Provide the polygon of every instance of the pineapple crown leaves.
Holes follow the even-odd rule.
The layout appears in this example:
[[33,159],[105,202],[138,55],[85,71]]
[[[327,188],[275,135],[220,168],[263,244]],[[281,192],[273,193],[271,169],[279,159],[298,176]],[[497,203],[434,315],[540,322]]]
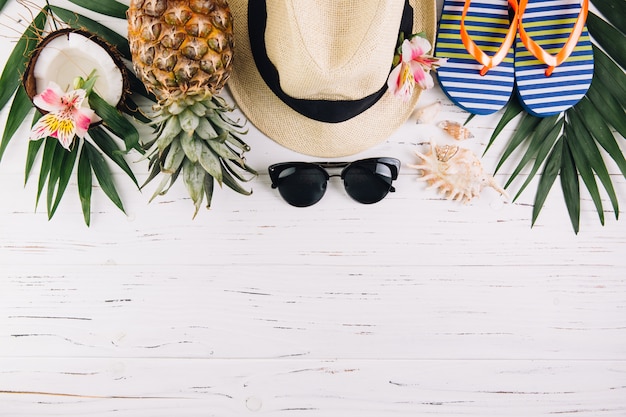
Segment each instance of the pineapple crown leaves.
[[[116,108],[91,91],[88,97],[89,105],[101,119],[102,123],[92,125],[84,139],[75,141],[69,151],[64,149],[55,138],[47,138],[29,142],[25,170],[25,182],[30,178],[38,154],[42,155],[39,170],[36,199],[37,207],[45,187],[48,218],[54,217],[75,166],[80,201],[85,223],[89,226],[91,218],[91,190],[94,175],[103,191],[118,208],[124,212],[124,207],[117,191],[109,165],[111,161],[128,175],[133,183],[138,186],[135,176],[124,156],[132,149],[143,151],[139,143],[139,134],[134,124]],[[7,121],[0,142],[0,162],[11,140],[32,111],[34,106],[22,83],[22,77],[27,65],[47,31],[48,22],[52,21],[55,27],[60,23],[85,33],[96,35],[110,45],[113,53],[118,50],[129,57],[127,40],[99,23],[71,11],[46,4],[35,16],[14,47],[0,76],[0,110],[10,104]],[[142,118],[129,94],[123,94],[125,101],[118,107],[127,114],[138,119]],[[115,17],[121,17],[124,5],[108,0],[94,5],[103,11],[117,9]],[[141,83],[133,82],[131,73],[130,91],[151,98]],[[81,88],[90,90],[96,80],[81,80]],[[35,108],[32,125],[43,115]],[[76,5],[86,5],[95,3],[73,0]],[[125,148],[120,148],[118,138],[122,139]],[[6,3],[0,2],[0,7]]]
[[594,76],[590,87],[584,98],[573,107],[559,115],[542,119],[526,113],[516,99],[510,100],[487,145],[486,152],[507,125],[520,116],[516,132],[510,139],[496,168],[496,172],[513,154],[522,153],[521,158],[504,187],[511,185],[525,167],[530,167],[530,171],[513,200],[518,198],[538,172],[543,168],[535,196],[532,215],[532,226],[536,223],[541,210],[555,181],[559,176],[564,199],[574,232],[578,233],[580,229],[581,197],[581,183],[587,190],[598,213],[600,224],[605,225],[604,209],[599,185],[601,185],[609,199],[615,218],[619,219],[619,207],[617,194],[604,160],[605,155],[614,161],[622,174],[626,179],[626,160],[614,134],[626,137],[626,119],[624,115],[626,100],[626,19],[626,4],[621,0],[591,0],[604,18],[590,12],[586,23],[594,44]]
[[157,110],[159,121],[155,140],[146,144],[146,155],[150,160],[151,173],[142,187],[146,185],[161,174],[162,178],[149,201],[166,194],[182,173],[183,182],[195,207],[194,216],[196,216],[203,202],[206,201],[206,207],[210,209],[215,181],[220,187],[224,185],[241,194],[250,195],[250,191],[241,186],[240,182],[248,182],[257,175],[256,171],[246,164],[244,154],[250,148],[238,136],[245,133],[244,126],[225,115],[232,110],[221,97],[214,95],[201,98],[197,101],[189,98],[183,101],[167,103]]

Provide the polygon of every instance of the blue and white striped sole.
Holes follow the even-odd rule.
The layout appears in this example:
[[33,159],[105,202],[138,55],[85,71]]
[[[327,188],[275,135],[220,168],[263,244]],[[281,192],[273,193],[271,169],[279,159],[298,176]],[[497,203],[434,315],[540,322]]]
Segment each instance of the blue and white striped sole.
[[[586,93],[590,86],[594,70],[592,45],[586,26],[573,52],[567,60],[555,68],[551,76],[545,76],[546,65],[535,57],[526,49],[518,35],[516,42],[515,69],[515,77],[519,99],[526,111],[531,114],[542,117],[558,114],[575,105]],[[545,50],[552,55],[557,54],[566,42],[580,13],[580,0],[529,0],[522,22],[527,34]]]
[[[483,66],[472,57],[466,49],[461,39],[460,24],[464,4],[464,0],[445,0],[439,26],[435,53],[437,57],[448,58],[447,63],[438,69],[437,73],[440,86],[450,100],[463,109],[473,114],[484,115],[494,113],[506,105],[512,93],[514,84],[514,52],[512,47],[501,64],[491,69],[482,77],[479,72]],[[471,2],[465,21],[466,28],[473,41],[486,53],[491,56],[500,48],[510,26],[507,0],[478,0]]]

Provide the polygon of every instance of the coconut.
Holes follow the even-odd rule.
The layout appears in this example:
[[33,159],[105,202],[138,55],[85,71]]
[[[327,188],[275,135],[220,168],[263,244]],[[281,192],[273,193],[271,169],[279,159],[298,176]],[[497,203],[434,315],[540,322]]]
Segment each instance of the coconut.
[[[23,80],[23,84],[27,93],[31,100],[38,94],[45,90],[51,81],[56,83],[64,90],[73,89],[74,81],[78,77],[85,79],[95,70],[96,80],[93,91],[109,104],[118,108],[122,103],[129,84],[125,65],[116,49],[98,36],[87,31],[69,28],[64,28],[51,33],[42,40],[30,57]],[[82,104],[88,106],[87,99]]]

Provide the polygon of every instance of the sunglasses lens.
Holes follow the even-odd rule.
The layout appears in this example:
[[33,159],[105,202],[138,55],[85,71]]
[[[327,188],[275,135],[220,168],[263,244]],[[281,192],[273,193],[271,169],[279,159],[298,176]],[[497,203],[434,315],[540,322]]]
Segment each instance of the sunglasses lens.
[[290,204],[297,207],[306,207],[317,203],[323,196],[327,187],[327,178],[325,173],[318,166],[293,166],[283,169],[278,176],[278,190],[282,197]]
[[370,160],[361,162],[353,163],[343,172],[345,191],[355,200],[364,204],[372,204],[380,201],[388,194],[392,187],[392,182],[394,175],[390,167],[385,164]]

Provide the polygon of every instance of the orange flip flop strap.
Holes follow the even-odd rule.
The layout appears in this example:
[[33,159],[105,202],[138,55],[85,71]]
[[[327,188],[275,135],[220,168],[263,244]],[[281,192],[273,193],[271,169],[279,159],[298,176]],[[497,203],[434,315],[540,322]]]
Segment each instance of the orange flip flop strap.
[[528,0],[520,0],[519,9],[519,29],[520,39],[530,53],[538,59],[548,65],[546,72],[546,76],[550,76],[555,68],[564,62],[571,54],[575,48],[582,33],[587,18],[588,10],[588,0],[583,0],[579,15],[571,33],[563,47],[556,55],[552,55],[547,52],[531,38],[528,35],[523,26],[523,15],[527,6]]
[[471,1],[472,0],[466,0],[464,6],[460,23],[460,28],[461,38],[464,45],[469,54],[484,66],[480,71],[480,75],[485,75],[488,71],[501,63],[507,55],[515,39],[518,23],[518,6],[516,0],[508,0],[509,5],[514,9],[515,15],[503,42],[497,52],[491,57],[486,54],[471,38],[465,26],[465,20]]

